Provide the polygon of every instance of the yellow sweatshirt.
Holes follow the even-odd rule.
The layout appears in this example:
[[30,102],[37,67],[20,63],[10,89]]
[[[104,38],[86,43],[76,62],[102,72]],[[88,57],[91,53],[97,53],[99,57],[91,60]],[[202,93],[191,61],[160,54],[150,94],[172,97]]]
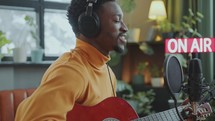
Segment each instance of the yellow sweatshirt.
[[[76,48],[70,52],[64,54],[60,57],[48,68],[43,77],[40,85],[32,95],[28,98],[23,101],[19,106],[17,110],[15,121],[65,121],[67,112],[71,110],[76,102],[82,105],[89,106],[95,105],[105,99],[105,98],[113,96],[113,91],[116,92],[116,78],[110,68],[106,64],[110,57],[105,56],[101,53],[95,48],[89,44],[81,40],[77,39]],[[109,77],[108,68],[109,68],[111,77]],[[112,80],[113,87],[112,89],[111,81]]]

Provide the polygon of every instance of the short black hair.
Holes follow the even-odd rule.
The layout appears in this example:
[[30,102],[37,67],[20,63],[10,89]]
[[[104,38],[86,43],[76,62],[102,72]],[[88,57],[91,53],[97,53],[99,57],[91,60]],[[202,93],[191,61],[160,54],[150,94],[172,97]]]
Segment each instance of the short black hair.
[[[80,31],[78,25],[78,18],[82,13],[86,11],[86,8],[88,4],[87,5],[87,0],[72,0],[68,8],[67,13],[68,20],[71,26],[72,26],[73,32],[74,32],[76,36],[80,34]],[[117,1],[115,0],[97,0],[96,4],[94,4],[93,9],[94,13],[95,12],[100,8],[100,6],[106,2],[111,1]]]

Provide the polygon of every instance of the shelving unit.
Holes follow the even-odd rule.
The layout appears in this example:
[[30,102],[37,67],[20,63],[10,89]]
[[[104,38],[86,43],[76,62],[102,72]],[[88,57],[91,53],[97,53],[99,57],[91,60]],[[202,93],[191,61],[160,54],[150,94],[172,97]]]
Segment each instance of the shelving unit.
[[[137,74],[137,66],[139,62],[147,61],[152,64],[155,64],[159,66],[159,68],[161,68],[163,67],[163,63],[165,58],[164,47],[164,43],[162,42],[148,42],[146,43],[150,45],[154,51],[154,54],[152,55],[148,55],[143,53],[139,48],[139,44],[137,43],[128,43],[127,47],[128,51],[126,55],[123,56],[122,63],[123,63],[122,68],[122,80],[127,81],[125,82],[130,82],[132,77],[136,72]],[[147,81],[147,86],[149,80],[145,80]]]
[[[122,80],[127,81],[125,82],[131,83],[132,76],[136,73],[137,73],[137,67],[138,63],[143,61],[147,61],[153,64],[155,64],[159,66],[159,68],[162,68],[163,66],[164,61],[165,57],[165,53],[164,42],[156,42],[148,41],[150,42],[145,42],[154,50],[154,54],[152,55],[148,55],[143,53],[139,48],[139,43],[128,43],[127,46],[128,51],[127,54],[123,56],[122,72]],[[141,91],[145,91],[151,89],[152,89],[155,91],[156,97],[155,95],[155,100],[152,105],[155,112],[160,112],[166,110],[170,108],[168,103],[168,99],[170,99],[170,95],[166,87],[151,87],[150,79],[145,81],[144,80],[145,84],[143,85],[133,85],[133,88],[135,92]]]

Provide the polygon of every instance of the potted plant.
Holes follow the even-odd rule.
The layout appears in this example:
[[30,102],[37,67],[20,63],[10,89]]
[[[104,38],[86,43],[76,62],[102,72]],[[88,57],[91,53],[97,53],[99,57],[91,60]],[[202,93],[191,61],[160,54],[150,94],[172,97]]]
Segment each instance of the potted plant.
[[[176,37],[179,38],[189,38],[202,37],[202,36],[198,31],[198,24],[201,23],[202,19],[204,18],[203,14],[199,12],[195,12],[195,14],[189,7],[188,11],[188,15],[184,15],[182,18],[182,20],[181,25],[179,29],[178,34],[176,34]],[[181,63],[183,68],[185,80],[186,81],[188,75],[187,72],[187,64],[189,61],[190,57],[187,57],[191,55],[192,54],[174,54],[177,56]]]
[[137,67],[137,74],[133,75],[132,80],[132,85],[135,85],[144,84],[144,70],[146,70],[149,64],[148,62],[144,61],[145,62],[140,62]]
[[168,38],[173,38],[174,36],[174,34],[177,28],[175,24],[171,23],[168,19],[165,19],[161,21],[160,20],[159,27],[163,41],[164,40]]
[[[13,58],[14,62],[23,63],[21,62],[26,62],[27,60],[27,54],[28,54],[27,52],[28,48],[33,48],[29,45],[31,45],[31,42],[29,41],[25,38],[26,39],[21,39],[18,41],[13,41],[13,43],[15,46],[13,49]],[[26,15],[26,16],[22,19],[26,22],[27,26],[25,25],[23,29],[21,34],[19,36],[23,36],[23,34],[26,38],[27,34],[26,33],[28,32],[23,30],[27,30],[29,27],[30,29],[29,33],[30,32],[32,36],[32,38],[38,39],[38,38],[35,31],[36,29],[37,28],[35,23],[34,22],[32,17]],[[21,37],[17,37],[19,38]]]
[[139,44],[139,49],[145,54],[149,55],[153,55],[154,54],[154,50],[153,49],[150,45],[145,42],[143,42]]
[[4,55],[1,53],[1,48],[7,44],[9,44],[11,41],[6,38],[5,33],[0,30],[0,62]]
[[194,13],[191,9],[188,9],[189,14],[188,15],[184,15],[182,21],[180,31],[177,36],[177,37],[181,38],[196,37],[202,37],[202,35],[198,32],[197,25],[197,24],[201,22],[204,17],[202,13],[198,12]]
[[148,115],[154,112],[152,109],[152,104],[155,98],[155,93],[153,89],[151,89],[147,91],[134,92],[134,91],[131,85],[122,80],[118,80],[117,83],[117,95],[122,98],[126,100],[134,109],[137,113],[137,114],[142,115]]
[[[176,38],[189,38],[202,37],[202,36],[198,31],[198,27],[197,25],[201,22],[204,17],[202,13],[198,12],[194,13],[192,10],[192,9],[189,8],[188,11],[188,15],[184,15],[182,18],[181,25],[178,29],[178,33],[176,34],[175,35]],[[187,71],[187,63],[189,62],[189,58],[191,57],[187,57],[191,55],[187,54],[182,54],[178,53],[180,54],[174,54],[179,60],[182,66],[182,68],[184,73],[185,81],[186,81],[188,77],[186,76],[188,76]]]
[[42,60],[43,54],[43,50],[41,46],[40,45],[40,40],[38,34],[38,26],[37,26],[35,21],[34,21],[33,17],[26,15],[24,19],[25,19],[26,23],[30,26],[28,27],[31,27],[31,30],[30,31],[31,35],[35,42],[35,46],[31,51],[31,61],[34,62],[41,62]]
[[20,32],[20,33],[17,38],[18,39],[20,40],[12,41],[12,42],[14,46],[13,50],[12,48],[13,56],[13,61],[16,63],[22,63],[27,61],[27,51],[29,46],[30,48],[29,43],[25,37],[26,37],[26,30],[25,32],[26,27],[24,26]]
[[154,65],[150,66],[149,70],[151,75],[151,85],[154,87],[159,87],[163,86],[163,82],[164,82],[162,74],[162,69],[160,69],[156,64],[152,64]]

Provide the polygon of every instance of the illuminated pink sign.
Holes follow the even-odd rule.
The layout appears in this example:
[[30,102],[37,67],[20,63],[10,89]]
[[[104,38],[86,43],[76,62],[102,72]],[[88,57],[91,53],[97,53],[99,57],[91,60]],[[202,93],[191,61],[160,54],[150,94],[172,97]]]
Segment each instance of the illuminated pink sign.
[[215,52],[215,38],[183,38],[185,39],[177,38],[172,38],[170,39],[166,39],[165,42],[165,53],[198,53],[211,52]]

